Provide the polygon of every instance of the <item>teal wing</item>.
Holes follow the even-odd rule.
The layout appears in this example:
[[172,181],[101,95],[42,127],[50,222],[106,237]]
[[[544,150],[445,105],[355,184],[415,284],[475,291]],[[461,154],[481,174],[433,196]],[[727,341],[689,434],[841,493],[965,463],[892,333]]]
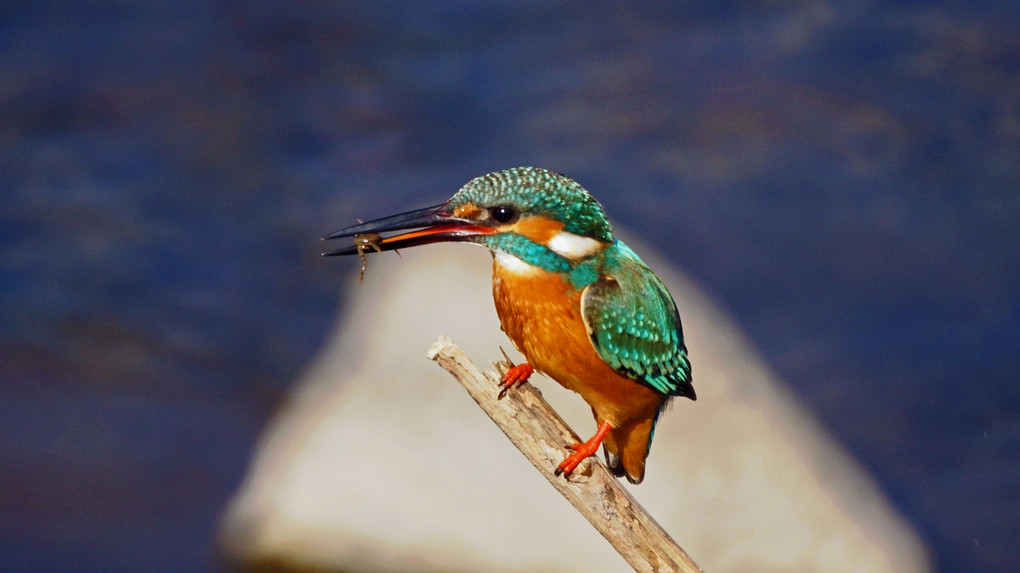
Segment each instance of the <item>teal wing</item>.
[[593,346],[604,361],[616,371],[671,396],[684,396],[694,400],[696,396],[691,380],[691,369],[684,341],[681,322],[675,303],[661,280],[624,245],[618,243],[622,248],[620,255],[604,267],[599,279],[585,287],[581,300],[581,312]]

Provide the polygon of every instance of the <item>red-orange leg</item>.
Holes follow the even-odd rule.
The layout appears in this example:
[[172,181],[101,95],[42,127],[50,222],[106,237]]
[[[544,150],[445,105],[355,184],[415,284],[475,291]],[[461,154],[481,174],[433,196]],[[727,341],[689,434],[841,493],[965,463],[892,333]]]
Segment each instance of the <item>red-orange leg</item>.
[[510,366],[503,376],[499,385],[501,389],[497,398],[502,399],[507,392],[513,387],[522,384],[527,381],[534,371],[533,367],[527,363]]
[[595,435],[583,443],[568,445],[567,448],[575,451],[561,462],[555,471],[555,475],[563,475],[567,478],[580,463],[584,459],[597,453],[599,447],[608,433],[612,429],[608,422],[603,421],[600,425]]

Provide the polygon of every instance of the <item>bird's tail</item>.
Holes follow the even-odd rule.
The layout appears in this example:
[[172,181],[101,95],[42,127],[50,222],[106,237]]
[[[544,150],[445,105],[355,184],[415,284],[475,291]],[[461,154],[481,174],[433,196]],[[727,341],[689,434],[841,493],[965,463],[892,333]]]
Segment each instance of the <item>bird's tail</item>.
[[625,477],[634,485],[642,482],[645,472],[645,461],[649,451],[653,420],[640,420],[636,422],[626,424],[618,428],[613,428],[607,436],[603,443],[607,466],[617,477]]

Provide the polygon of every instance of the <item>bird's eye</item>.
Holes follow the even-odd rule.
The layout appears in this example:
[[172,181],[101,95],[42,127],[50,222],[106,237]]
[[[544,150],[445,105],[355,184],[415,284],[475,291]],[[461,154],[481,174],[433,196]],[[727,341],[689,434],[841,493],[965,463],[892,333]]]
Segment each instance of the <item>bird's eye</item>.
[[518,218],[518,212],[514,207],[507,205],[500,205],[489,208],[489,213],[492,220],[500,224],[509,224]]

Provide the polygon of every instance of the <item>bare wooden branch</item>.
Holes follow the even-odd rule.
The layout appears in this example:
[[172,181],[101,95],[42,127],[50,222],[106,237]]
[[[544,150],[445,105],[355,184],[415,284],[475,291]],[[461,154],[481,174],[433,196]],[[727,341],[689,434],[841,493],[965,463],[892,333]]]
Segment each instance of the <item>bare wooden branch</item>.
[[497,400],[498,381],[482,373],[450,339],[441,336],[428,352],[428,358],[436,361],[456,378],[489,416],[542,474],[613,546],[637,572],[702,572],[698,566],[668,534],[631,496],[603,464],[594,457],[588,458],[575,469],[569,480],[554,475],[555,468],[570,452],[564,446],[581,441],[532,385],[525,384],[512,390],[501,400]]

